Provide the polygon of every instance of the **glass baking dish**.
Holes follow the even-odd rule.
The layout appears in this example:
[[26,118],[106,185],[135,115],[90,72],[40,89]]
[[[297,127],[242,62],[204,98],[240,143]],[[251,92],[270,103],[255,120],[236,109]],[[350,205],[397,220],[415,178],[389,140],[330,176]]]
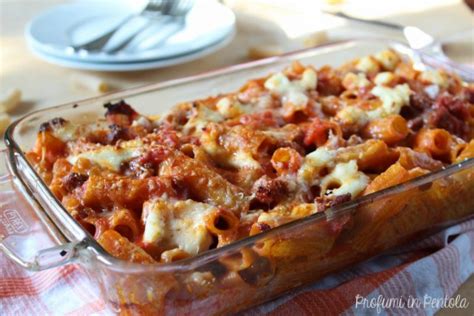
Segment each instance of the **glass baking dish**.
[[413,51],[402,44],[379,39],[340,42],[263,60],[235,66],[187,78],[137,88],[34,112],[15,122],[8,129],[5,136],[7,149],[0,153],[0,247],[6,255],[26,269],[38,271],[65,264],[80,264],[91,278],[96,281],[104,298],[115,312],[129,314],[225,314],[239,311],[272,299],[292,289],[315,281],[326,275],[372,257],[401,244],[473,216],[474,210],[474,159],[470,159],[405,183],[382,190],[220,248],[205,252],[195,257],[172,263],[146,265],[127,262],[112,257],[67,212],[27,162],[23,153],[32,148],[40,124],[55,117],[82,122],[90,122],[103,116],[103,104],[124,99],[140,113],[150,115],[164,112],[174,104],[237,89],[249,79],[260,77],[281,69],[296,60],[319,67],[325,64],[336,66],[348,60],[391,47],[415,61],[417,67],[439,67],[463,71],[463,77],[472,78],[473,73],[425,54]]

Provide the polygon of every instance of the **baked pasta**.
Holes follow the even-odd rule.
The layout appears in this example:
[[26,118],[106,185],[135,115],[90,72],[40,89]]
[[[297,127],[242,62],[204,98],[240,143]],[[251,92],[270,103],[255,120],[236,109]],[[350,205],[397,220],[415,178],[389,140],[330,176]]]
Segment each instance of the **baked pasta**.
[[[334,206],[474,157],[474,86],[443,70],[417,70],[411,62],[390,49],[354,60],[337,68],[326,66],[319,68],[295,62],[280,72],[249,81],[238,91],[176,105],[170,112],[161,116],[143,116],[125,101],[105,104],[105,119],[85,125],[57,118],[42,124],[34,147],[27,155],[28,160],[70,214],[86,228],[110,254],[120,259],[141,263],[174,262],[319,212],[324,212]],[[329,251],[336,238],[350,239],[354,249],[363,249],[380,223],[385,223],[402,208],[395,198],[387,212],[384,206],[362,209],[354,218],[346,217],[330,225],[316,225],[313,229],[321,235],[320,240],[307,240],[307,246],[323,253]],[[298,257],[298,248],[304,249],[305,243],[294,245],[289,241],[262,246],[261,253],[285,261],[289,255]],[[343,233],[345,228],[358,221],[373,222],[371,226],[356,233]],[[222,264],[230,267],[233,262],[224,260]]]

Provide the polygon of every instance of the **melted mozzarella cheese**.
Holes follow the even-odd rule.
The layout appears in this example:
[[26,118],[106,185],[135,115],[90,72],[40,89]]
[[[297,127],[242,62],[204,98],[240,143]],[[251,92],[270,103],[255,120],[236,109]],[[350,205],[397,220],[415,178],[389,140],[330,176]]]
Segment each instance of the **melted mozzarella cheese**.
[[314,70],[309,68],[307,69],[305,69],[302,75],[302,77],[300,81],[300,85],[305,89],[308,90],[312,90],[316,89],[317,85],[317,76]]
[[400,61],[400,57],[393,51],[391,50],[384,50],[374,55],[374,58],[381,64],[382,64],[385,69],[390,71],[394,70],[397,65]]
[[[359,171],[357,165],[356,160],[352,160],[346,163],[341,163],[337,164],[332,172],[323,178],[321,182],[321,186],[323,194],[330,195],[340,195],[350,193],[352,197],[355,197],[365,189],[369,182],[369,177],[363,173]],[[339,186],[337,188],[326,190],[330,185],[335,183]]]
[[222,98],[217,102],[216,107],[221,114],[225,116],[229,116],[230,114],[231,109],[232,105],[232,101],[227,97],[223,97],[225,98]]
[[270,91],[273,92],[280,94],[284,94],[287,90],[289,90],[291,86],[291,82],[290,81],[283,73],[279,72],[278,72],[267,79],[264,84],[264,87]]
[[366,77],[365,73],[359,73],[357,74],[349,72],[344,77],[342,83],[344,87],[345,88],[349,90],[362,88],[366,87],[370,85],[370,81]]
[[161,240],[165,237],[166,230],[164,212],[166,212],[166,205],[162,205],[161,203],[157,203],[151,204],[146,202],[143,207],[143,213],[148,215],[144,219],[145,227],[143,237],[143,241],[147,243],[154,243]]
[[371,56],[367,56],[359,59],[355,66],[356,69],[365,73],[373,73],[378,72],[380,67],[376,60],[372,57]]
[[77,126],[74,125],[69,122],[65,122],[65,123],[58,127],[55,127],[53,131],[54,136],[61,140],[61,141],[66,142],[76,139],[77,135]]
[[168,249],[179,248],[190,254],[194,255],[208,249],[212,242],[212,237],[206,227],[205,218],[212,213],[218,211],[216,207],[208,204],[196,202],[192,200],[180,201],[174,201],[166,199],[159,199],[152,201],[148,201],[144,203],[142,218],[145,228],[143,239],[144,242],[156,245],[161,248]]
[[395,75],[391,72],[379,72],[374,79],[374,82],[375,84],[380,86],[385,85],[389,85],[395,81]]
[[250,152],[243,150],[239,150],[231,154],[226,151],[223,147],[218,144],[217,139],[218,136],[211,133],[205,132],[200,136],[201,145],[202,149],[208,154],[216,159],[219,159],[216,157],[228,157],[222,162],[231,167],[239,169],[244,168],[256,169],[260,168],[260,164],[255,160]]
[[306,156],[304,160],[308,160],[312,164],[316,166],[323,166],[327,165],[331,163],[332,159],[334,159],[336,154],[334,150],[329,150],[325,148],[321,147],[320,147]]
[[382,86],[377,86],[372,89],[371,92],[373,95],[378,97],[382,102],[381,106],[367,113],[370,119],[374,119],[381,118],[394,114],[399,114],[402,107],[409,104],[410,93],[411,93],[409,86],[406,84],[401,84],[403,85],[398,85],[393,88],[386,87]]
[[260,168],[260,164],[253,158],[250,152],[245,151],[241,150],[236,152],[232,155],[231,156],[229,160],[229,165],[231,166],[239,169],[244,168],[256,169]]
[[363,126],[368,122],[368,116],[366,112],[360,108],[355,106],[347,106],[336,113],[336,118],[344,124],[352,125]]
[[139,117],[132,122],[132,126],[142,126],[145,128],[149,129],[153,127],[152,121],[146,117],[141,115]]
[[305,91],[315,89],[317,85],[317,76],[314,70],[309,68],[304,71],[300,80],[295,80],[291,81],[281,72],[274,74],[265,81],[264,85],[266,89],[281,96],[281,100],[283,104],[290,103],[300,109],[302,109],[308,103],[308,97],[305,93]]
[[303,110],[306,105],[308,101],[308,97],[302,92],[298,90],[294,89],[291,89],[287,91],[287,92],[282,98],[282,103],[285,104],[290,104],[295,107],[296,110]]
[[302,165],[298,171],[298,179],[304,183],[311,185],[321,169],[325,167],[329,167],[333,166],[333,160],[336,155],[336,150],[329,150],[323,147],[320,147],[314,151],[306,156]]
[[194,131],[199,133],[206,127],[209,122],[214,122],[218,123],[224,121],[223,115],[217,111],[214,111],[206,106],[201,105],[197,110],[196,114],[192,117],[188,121],[183,128],[183,132],[186,134],[192,134]]
[[222,147],[218,144],[218,138],[220,134],[217,132],[211,129],[212,130],[208,130],[201,134],[200,139],[202,149],[207,153],[212,156],[221,155],[224,151]]
[[126,145],[121,147],[109,146],[104,146],[94,150],[86,151],[76,155],[70,155],[67,159],[70,163],[74,165],[79,158],[84,158],[89,160],[101,166],[101,167],[110,169],[114,171],[119,171],[122,164],[127,161],[140,156],[142,153],[141,149],[134,146],[128,146]]
[[446,74],[438,70],[426,70],[420,74],[418,79],[422,81],[427,82],[438,85],[441,88],[446,88],[449,86],[449,82],[447,77]]
[[58,126],[54,126],[52,130],[54,136],[64,142],[74,141],[84,135],[86,135],[95,131],[102,130],[109,130],[109,124],[104,120],[99,120],[94,123],[86,125],[77,125],[72,123],[68,121],[64,122],[63,124]]
[[219,100],[216,105],[218,112],[226,118],[232,118],[246,113],[250,113],[250,106],[246,105],[242,105],[240,102],[231,100],[229,97],[224,97]]

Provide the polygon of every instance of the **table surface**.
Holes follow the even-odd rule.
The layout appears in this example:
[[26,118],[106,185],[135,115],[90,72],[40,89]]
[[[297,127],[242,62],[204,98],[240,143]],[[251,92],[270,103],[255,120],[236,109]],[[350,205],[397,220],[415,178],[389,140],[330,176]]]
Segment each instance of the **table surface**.
[[[115,89],[125,89],[150,83],[186,76],[229,65],[248,61],[248,50],[253,47],[275,47],[279,50],[285,51],[302,48],[309,40],[325,38],[329,41],[374,35],[375,31],[377,35],[401,39],[400,34],[387,30],[375,30],[372,26],[356,25],[337,19],[310,12],[304,6],[315,6],[310,0],[301,0],[300,6],[287,6],[290,1],[286,0],[273,1],[265,0],[227,0],[226,3],[233,8],[237,15],[238,32],[233,41],[223,49],[199,60],[163,69],[124,73],[83,72],[103,79]],[[0,0],[0,93],[17,87],[23,91],[23,101],[11,114],[15,118],[37,109],[95,96],[98,92],[76,87],[72,83],[71,77],[80,71],[58,67],[36,59],[28,50],[23,35],[25,24],[40,12],[50,7],[68,1],[54,0]],[[382,8],[366,10],[371,0],[349,1],[345,4],[351,13],[370,18],[379,18],[407,25],[417,26],[437,37],[446,39],[449,56],[459,62],[474,65],[474,19],[471,11],[459,0],[439,0],[419,1],[401,0],[389,2],[395,5],[386,5]],[[474,275],[459,290],[457,294],[467,298],[474,298]],[[474,315],[474,300],[466,310],[441,310],[437,315]],[[449,16],[449,23],[439,23],[446,20]]]

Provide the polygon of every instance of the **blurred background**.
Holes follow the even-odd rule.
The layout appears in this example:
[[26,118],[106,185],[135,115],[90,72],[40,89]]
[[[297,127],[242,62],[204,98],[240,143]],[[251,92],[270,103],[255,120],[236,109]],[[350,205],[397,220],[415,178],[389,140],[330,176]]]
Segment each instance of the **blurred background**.
[[[14,118],[34,108],[54,105],[96,95],[107,90],[123,89],[145,84],[194,74],[221,67],[339,40],[371,36],[387,37],[404,41],[402,32],[388,28],[359,23],[326,14],[322,10],[340,11],[360,18],[375,19],[418,27],[434,37],[443,41],[446,53],[455,61],[466,64],[474,64],[474,27],[473,14],[467,3],[462,0],[428,0],[420,1],[406,0],[388,1],[366,0],[228,0],[220,2],[235,13],[236,21],[236,33],[229,43],[210,54],[188,62],[164,68],[129,72],[112,72],[76,70],[62,67],[42,61],[30,51],[24,35],[28,22],[59,5],[82,2],[93,12],[94,8],[108,2],[100,0],[80,0],[76,1],[56,0],[0,0],[0,93],[16,88],[22,91],[22,104],[10,113]],[[77,74],[91,76],[106,84],[100,88],[86,84],[77,84],[74,79]],[[114,7],[121,3],[133,7],[143,5],[143,0],[116,0]],[[63,25],[55,25],[51,22],[45,32],[51,34]],[[201,18],[204,25],[214,18],[205,16]],[[203,1],[209,4],[212,0],[197,0],[197,4]],[[64,18],[73,18],[73,14]]]

